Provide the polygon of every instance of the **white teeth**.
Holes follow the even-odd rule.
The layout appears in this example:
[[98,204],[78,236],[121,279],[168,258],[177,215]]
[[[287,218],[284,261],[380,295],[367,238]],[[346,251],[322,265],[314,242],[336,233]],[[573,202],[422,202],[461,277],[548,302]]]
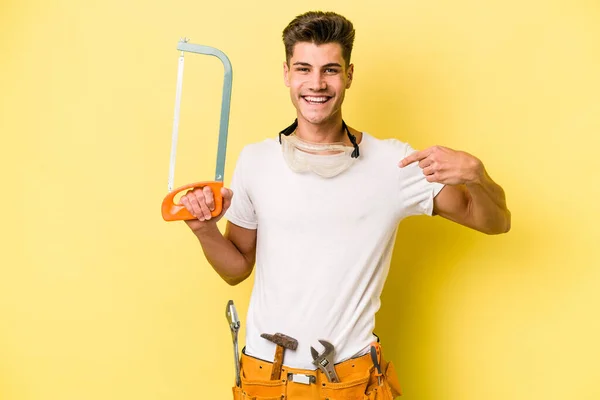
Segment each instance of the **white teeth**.
[[317,103],[323,103],[327,101],[329,99],[326,97],[317,97],[305,96],[305,99],[310,102]]

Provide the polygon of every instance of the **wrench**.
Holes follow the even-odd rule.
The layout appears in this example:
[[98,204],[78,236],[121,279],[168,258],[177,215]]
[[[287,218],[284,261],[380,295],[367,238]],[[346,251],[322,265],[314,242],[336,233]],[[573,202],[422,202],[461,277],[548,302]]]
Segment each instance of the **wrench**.
[[319,354],[317,350],[311,347],[311,354],[313,358],[313,365],[317,366],[327,377],[330,382],[336,383],[340,382],[339,378],[335,370],[334,363],[334,346],[330,343],[324,340],[319,340],[325,349],[323,353]]

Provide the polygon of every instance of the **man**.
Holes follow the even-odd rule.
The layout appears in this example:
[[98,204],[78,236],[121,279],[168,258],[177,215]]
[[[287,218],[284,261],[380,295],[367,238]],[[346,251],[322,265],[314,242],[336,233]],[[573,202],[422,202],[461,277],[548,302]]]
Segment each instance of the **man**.
[[[186,221],[199,240],[207,259],[219,275],[232,286],[250,276],[256,261],[256,275],[247,318],[246,348],[242,358],[242,388],[234,388],[235,399],[250,397],[299,399],[322,398],[392,399],[400,393],[392,365],[379,358],[380,373],[371,356],[371,347],[378,351],[377,339],[373,334],[375,314],[380,305],[380,296],[388,271],[398,223],[409,215],[435,214],[488,234],[504,233],[510,229],[510,216],[502,188],[492,181],[480,160],[470,154],[438,146],[419,151],[398,140],[381,140],[346,125],[341,115],[345,91],[352,85],[354,66],[349,62],[355,33],[351,22],[336,13],[310,12],[295,18],[283,31],[286,59],[283,65],[284,79],[297,115],[296,121],[277,136],[245,147],[238,160],[230,189],[222,188],[223,210],[220,216],[211,219],[210,212],[215,206],[210,188],[196,189],[182,197],[182,203],[198,219]],[[268,380],[276,345],[260,336],[278,332],[298,340],[297,350],[285,350],[283,371],[276,382]],[[335,370],[341,383],[330,382],[331,377],[316,371],[310,346],[321,348],[318,340],[325,340],[335,347]],[[216,223],[224,214],[228,220],[225,235],[221,234]]]

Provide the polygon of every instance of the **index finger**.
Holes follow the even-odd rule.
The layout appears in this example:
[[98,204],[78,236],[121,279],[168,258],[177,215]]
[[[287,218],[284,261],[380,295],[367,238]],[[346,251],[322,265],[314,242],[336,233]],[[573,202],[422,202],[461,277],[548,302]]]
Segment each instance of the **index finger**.
[[421,150],[423,151],[417,151],[404,158],[404,159],[400,161],[399,165],[400,167],[404,167],[410,164],[415,162],[420,161],[427,157],[430,154],[425,150]]

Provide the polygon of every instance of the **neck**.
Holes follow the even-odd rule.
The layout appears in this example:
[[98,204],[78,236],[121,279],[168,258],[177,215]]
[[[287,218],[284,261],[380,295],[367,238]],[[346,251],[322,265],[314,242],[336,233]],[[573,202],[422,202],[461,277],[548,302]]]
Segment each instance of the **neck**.
[[340,114],[340,117],[318,124],[313,124],[300,117],[298,119],[298,125],[295,133],[300,139],[316,143],[322,143],[349,142],[349,140],[345,130],[342,126],[342,119]]

